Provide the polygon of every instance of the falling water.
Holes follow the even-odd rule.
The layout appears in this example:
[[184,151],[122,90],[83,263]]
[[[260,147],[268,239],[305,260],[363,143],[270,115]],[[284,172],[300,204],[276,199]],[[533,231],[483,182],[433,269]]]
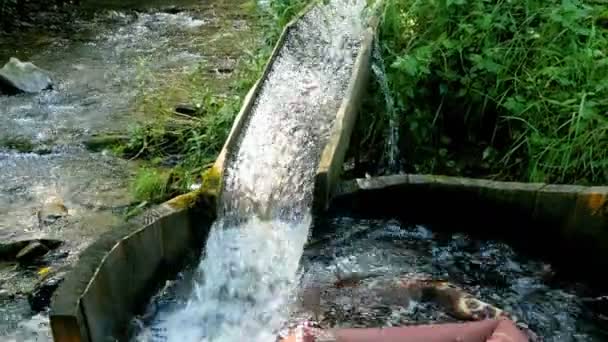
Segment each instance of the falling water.
[[398,117],[394,105],[394,101],[389,86],[384,63],[381,53],[381,49],[379,43],[379,39],[375,39],[374,41],[372,65],[372,70],[379,85],[385,100],[385,109],[389,119],[389,123],[387,135],[386,152],[388,161],[387,166],[389,170],[394,173],[400,171],[399,158],[399,134],[398,130],[399,124]]
[[297,285],[297,271],[310,224],[314,174],[322,149],[325,145],[337,111],[345,94],[363,31],[361,15],[365,5],[364,0],[333,0],[326,4],[317,5],[301,18],[290,32],[261,90],[235,153],[229,157],[224,180],[224,191],[220,206],[220,217],[212,227],[203,258],[197,270],[192,292],[186,303],[169,311],[158,313],[153,323],[138,336],[138,340],[179,341],[239,341],[245,338],[249,341],[273,341],[286,318],[293,291]]

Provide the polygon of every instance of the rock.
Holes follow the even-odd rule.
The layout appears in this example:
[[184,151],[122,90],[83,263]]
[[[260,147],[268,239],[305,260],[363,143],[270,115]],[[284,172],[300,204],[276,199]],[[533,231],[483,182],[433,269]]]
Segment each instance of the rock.
[[14,261],[18,253],[30,243],[26,240],[24,241],[4,241],[0,242],[0,260],[9,261]]
[[39,225],[48,225],[53,223],[59,219],[64,217],[68,215],[68,210],[61,200],[55,199],[44,204],[37,214]]
[[37,241],[32,241],[17,254],[16,257],[17,261],[22,264],[28,264],[37,259],[43,256],[49,252],[49,248],[43,244]]
[[34,289],[28,296],[28,301],[32,310],[35,312],[39,312],[43,311],[49,307],[52,295],[58,287],[65,277],[66,271],[59,271],[54,273],[52,272],[37,283]]
[[29,62],[22,62],[18,59],[13,57],[4,66],[0,71],[0,93],[12,94],[23,93],[34,93],[53,88],[53,82],[48,72],[40,68]]
[[[58,240],[48,239],[35,239],[31,240],[6,241],[0,242],[0,260],[7,261],[14,261],[18,259],[20,254],[25,253],[31,253],[26,250],[28,248],[34,248],[34,246],[30,247],[29,246],[36,243],[40,244],[47,248],[47,250],[54,250],[62,244],[62,241]],[[21,254],[21,258],[25,257]]]

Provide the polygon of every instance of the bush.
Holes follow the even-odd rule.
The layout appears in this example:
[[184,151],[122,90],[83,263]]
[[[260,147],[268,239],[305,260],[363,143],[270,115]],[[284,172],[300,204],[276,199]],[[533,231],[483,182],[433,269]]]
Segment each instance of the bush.
[[399,114],[401,134],[401,148],[408,171],[480,175],[494,178],[563,183],[604,184],[608,182],[608,36],[605,7],[576,0],[387,0],[380,28],[381,53],[386,64],[389,87]]

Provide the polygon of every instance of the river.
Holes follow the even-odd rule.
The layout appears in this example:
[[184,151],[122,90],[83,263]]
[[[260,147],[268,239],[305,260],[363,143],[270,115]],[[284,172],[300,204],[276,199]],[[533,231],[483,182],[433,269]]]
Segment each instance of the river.
[[[132,0],[84,2],[82,14],[66,25],[66,33],[61,30],[16,33],[0,36],[0,64],[14,56],[50,71],[56,82],[54,89],[33,95],[0,96],[0,241],[5,245],[12,241],[43,238],[62,240],[63,244],[43,260],[30,265],[20,265],[10,260],[0,263],[0,335],[2,340],[29,341],[49,340],[46,313],[36,316],[29,308],[26,298],[42,275],[65,269],[77,258],[79,252],[98,236],[124,220],[126,209],[135,203],[128,186],[137,169],[138,163],[118,158],[108,151],[94,152],[87,150],[83,143],[90,136],[104,133],[127,134],[136,123],[155,118],[153,113],[137,110],[140,99],[160,90],[175,88],[204,61],[208,67],[236,59],[254,44],[252,17],[243,15],[246,2],[237,0],[204,2],[191,0],[153,1]],[[38,212],[49,201],[61,202],[67,209],[67,215],[50,224],[40,224]],[[189,100],[177,91],[166,96],[167,101]],[[215,77],[209,72],[209,81]]]

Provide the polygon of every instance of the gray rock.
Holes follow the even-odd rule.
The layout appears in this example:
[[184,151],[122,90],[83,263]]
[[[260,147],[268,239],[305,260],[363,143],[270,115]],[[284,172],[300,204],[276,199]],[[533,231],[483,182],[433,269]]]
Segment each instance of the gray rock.
[[0,93],[12,94],[23,93],[36,93],[43,90],[52,89],[53,83],[49,73],[29,62],[22,62],[18,59],[13,57],[4,66],[0,71]]
[[4,241],[0,242],[0,260],[7,261],[14,261],[17,254],[24,248],[28,245],[30,241],[25,240],[23,241]]
[[9,241],[0,241],[0,260],[7,261],[14,261],[19,258],[23,258],[25,253],[32,253],[28,252],[28,248],[41,248],[33,245],[40,244],[44,246],[48,250],[54,250],[62,244],[62,241],[58,240],[48,239],[33,239],[29,240],[25,240]]
[[49,252],[49,248],[48,248],[43,244],[37,241],[32,241],[24,248],[17,254],[16,258],[18,262],[24,264],[29,263],[43,256]]

